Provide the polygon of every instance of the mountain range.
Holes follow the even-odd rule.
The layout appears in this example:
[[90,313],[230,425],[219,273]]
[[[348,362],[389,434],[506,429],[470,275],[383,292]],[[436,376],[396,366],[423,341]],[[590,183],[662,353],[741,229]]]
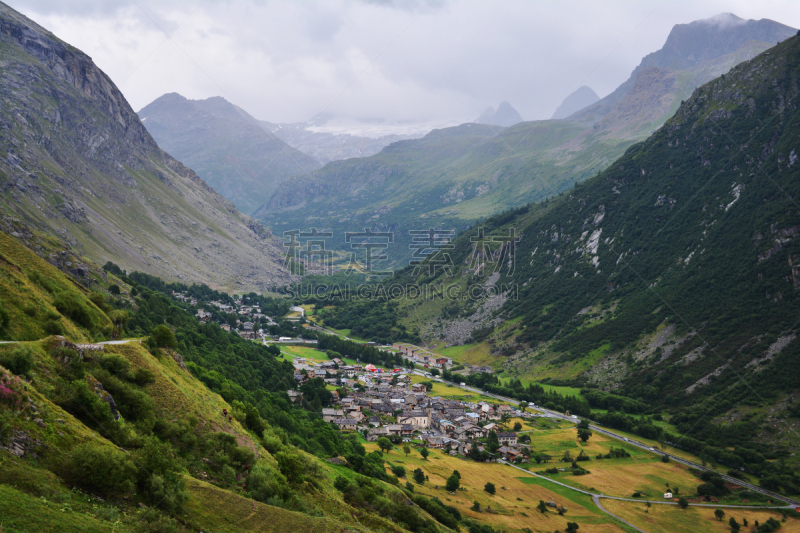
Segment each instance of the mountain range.
[[125,268],[153,273],[170,280],[199,281],[230,289],[267,288],[292,279],[281,266],[280,243],[264,227],[242,214],[190,169],[160,148],[112,81],[93,63],[92,59],[4,4],[0,4],[0,154],[0,205],[5,216],[63,240],[79,254],[101,263],[111,260]]
[[[426,346],[462,345],[458,353],[488,352],[504,378],[545,380],[582,387],[594,407],[621,406],[614,398],[634,399],[649,412],[668,411],[686,449],[733,467],[764,473],[765,457],[782,457],[796,468],[798,443],[794,437],[800,413],[798,317],[800,313],[800,162],[798,156],[800,137],[800,36],[793,37],[699,88],[651,138],[632,146],[610,168],[555,198],[490,217],[455,240],[448,256],[450,268],[406,267],[389,282],[395,285],[477,287],[471,298],[396,298],[398,336],[415,329]],[[635,433],[636,423],[611,413],[602,421]],[[355,323],[342,322],[336,327],[355,328]]]
[[138,116],[160,147],[192,168],[207,183],[244,213],[252,213],[264,203],[285,178],[305,174],[322,166],[316,159],[288,145],[261,123],[241,109],[221,97],[214,97],[203,100],[188,100],[175,92],[160,97],[139,111]]
[[[343,232],[371,228],[395,231],[395,246],[386,253],[399,264],[411,257],[409,230],[434,227],[462,230],[479,218],[563,192],[607,167],[632,144],[646,138],[676,112],[681,101],[689,97],[696,88],[797,32],[772,20],[740,21],[729,16],[674,27],[663,49],[645,57],[626,82],[608,96],[562,120],[523,122],[509,128],[467,125],[433,131],[422,139],[394,143],[372,157],[335,162],[307,175],[284,180],[267,204],[253,215],[276,230],[314,227],[333,230],[339,248],[345,248]],[[675,58],[682,54],[695,58],[681,62]]]

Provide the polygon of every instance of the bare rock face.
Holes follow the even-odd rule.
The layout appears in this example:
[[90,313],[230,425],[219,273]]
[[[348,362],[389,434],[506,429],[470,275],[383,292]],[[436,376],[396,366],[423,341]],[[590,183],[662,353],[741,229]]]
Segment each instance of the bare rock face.
[[293,279],[281,265],[280,243],[271,234],[240,213],[190,169],[160,149],[116,86],[87,56],[4,4],[0,4],[0,159],[0,211],[35,230],[54,236],[71,246],[77,254],[101,264],[111,260],[128,270],[139,270],[170,280],[206,282],[218,288],[262,290]]

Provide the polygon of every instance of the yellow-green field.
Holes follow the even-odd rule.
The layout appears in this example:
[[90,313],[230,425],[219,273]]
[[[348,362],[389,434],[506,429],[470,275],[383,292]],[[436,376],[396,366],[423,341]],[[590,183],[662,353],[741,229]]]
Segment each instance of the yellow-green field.
[[[415,448],[407,458],[400,449],[395,449],[384,456],[388,463],[405,467],[409,481],[415,468],[421,468],[429,478],[422,487],[414,482],[415,492],[429,497],[436,496],[446,504],[455,506],[463,515],[506,531],[522,532],[526,528],[535,531],[565,530],[567,520],[579,523],[582,531],[593,533],[625,531],[612,519],[597,509],[588,497],[581,498],[578,493],[565,496],[545,486],[522,481],[519,477],[519,471],[497,463],[477,463],[449,456],[438,450],[432,450],[427,460],[423,460]],[[560,516],[552,511],[542,515],[536,508],[539,500],[554,501],[569,508],[566,516]],[[452,495],[443,488],[447,479],[454,470],[458,470],[461,475],[461,488]],[[483,490],[485,483],[490,481],[496,486],[496,495],[491,495]],[[482,513],[470,509],[476,500],[483,509]],[[378,450],[374,443],[364,443],[368,451]]]
[[446,348],[434,349],[434,352],[443,356],[452,358],[454,363],[459,363],[467,366],[473,365],[499,367],[506,358],[492,355],[488,342],[477,343],[450,347]]
[[[565,451],[569,451],[573,458],[583,451],[592,459],[579,464],[591,473],[585,475],[575,476],[570,473],[556,474],[553,478],[574,487],[619,497],[631,497],[634,492],[638,491],[652,498],[660,497],[665,490],[667,482],[672,487],[679,487],[683,493],[694,493],[696,486],[703,482],[688,472],[688,467],[675,462],[661,463],[657,455],[595,433],[584,446],[576,437],[576,429],[570,428],[526,431],[526,425],[522,430],[531,437],[531,446],[535,452],[543,452],[554,457],[550,463],[530,464],[530,470],[542,473],[546,468],[558,467],[562,468],[570,466],[569,463],[559,462]],[[630,458],[595,459],[599,453],[606,454],[612,448],[625,448],[631,454]]]
[[[603,499],[601,503],[607,510],[638,527],[651,533],[727,533],[731,531],[728,521],[733,516],[740,525],[747,518],[749,527],[741,529],[749,532],[757,519],[761,524],[771,517],[780,521],[783,517],[779,513],[767,510],[739,509],[724,508],[725,516],[721,522],[714,517],[714,508],[692,507],[685,509],[670,505],[652,505],[648,511],[644,504]],[[780,533],[800,533],[800,520],[788,518],[779,529]]]

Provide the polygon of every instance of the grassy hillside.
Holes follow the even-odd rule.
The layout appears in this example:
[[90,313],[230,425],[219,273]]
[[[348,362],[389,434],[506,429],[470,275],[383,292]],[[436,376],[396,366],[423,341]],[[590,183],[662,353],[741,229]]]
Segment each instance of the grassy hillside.
[[[124,276],[98,279],[92,294],[12,238],[0,232],[0,294],[2,298],[2,336],[17,341],[0,344],[0,520],[3,531],[223,531],[250,532],[298,530],[399,532],[407,530],[432,533],[449,530],[414,502],[385,472],[380,454],[368,455],[358,441],[338,432],[317,415],[320,398],[329,403],[330,395],[320,379],[303,386],[303,404],[290,403],[285,391],[296,386],[291,365],[276,356],[277,350],[244,340],[215,326],[204,326],[168,298]],[[357,499],[349,499],[333,484],[339,470],[323,460],[332,456],[347,456],[353,481],[366,487]],[[137,337],[114,344],[72,344],[133,334]],[[53,323],[58,324],[62,336],[52,336]],[[107,290],[115,284],[121,291]]]

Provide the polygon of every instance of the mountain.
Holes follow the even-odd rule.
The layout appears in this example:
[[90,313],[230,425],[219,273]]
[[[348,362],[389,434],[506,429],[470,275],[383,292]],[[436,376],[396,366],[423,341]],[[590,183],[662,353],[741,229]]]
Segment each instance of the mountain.
[[[595,409],[625,406],[627,413],[665,413],[678,434],[667,439],[730,467],[763,476],[762,486],[798,493],[800,489],[790,478],[797,465],[798,442],[792,436],[799,417],[800,383],[794,378],[800,370],[800,268],[800,164],[797,145],[800,138],[800,36],[790,38],[696,90],[664,125],[647,140],[634,145],[603,172],[555,198],[494,216],[458,237],[449,253],[450,271],[406,268],[390,281],[394,285],[475,287],[469,298],[407,298],[394,301],[402,331],[416,329],[424,342],[446,344],[477,343],[505,378],[542,379],[584,387],[584,395]],[[639,421],[599,413],[599,421],[636,433]],[[778,472],[769,470],[766,460],[781,458],[795,465]],[[509,245],[508,235],[519,238],[515,246]]]
[[139,111],[138,116],[160,147],[195,170],[201,178],[244,213],[252,213],[266,201],[281,181],[290,176],[305,174],[322,166],[314,158],[289,146],[249,114],[221,97],[215,97],[204,100],[189,100],[178,94],[172,93],[160,97]]
[[101,263],[111,260],[128,269],[153,273],[170,280],[201,281],[230,289],[266,288],[291,279],[282,267],[280,246],[267,230],[248,217],[243,216],[190,169],[160,149],[112,81],[84,54],[4,4],[0,4],[0,101],[0,205],[4,213],[20,219],[33,228],[59,237],[80,254]]
[[662,48],[644,57],[628,79],[609,95],[569,118],[575,122],[587,125],[594,125],[613,112],[621,109],[626,110],[630,105],[623,100],[630,92],[634,101],[643,101],[642,93],[647,94],[648,105],[655,105],[655,112],[651,112],[650,116],[668,118],[677,108],[677,103],[688,96],[694,88],[719,76],[737,64],[751,58],[773,45],[794,35],[797,30],[769,19],[745,20],[730,14],[722,14],[711,18],[674,26]]
[[[386,252],[396,266],[412,258],[410,231],[434,227],[462,231],[478,219],[555,195],[607,168],[633,144],[646,138],[676,112],[682,100],[687,99],[697,87],[773,46],[775,41],[758,41],[757,37],[789,36],[797,31],[771,21],[749,21],[735,27],[736,39],[726,36],[733,26],[712,25],[717,41],[724,44],[713,48],[721,57],[697,49],[696,55],[704,59],[687,70],[672,70],[658,66],[664,62],[646,58],[628,80],[608,96],[562,120],[525,122],[506,128],[473,124],[435,130],[422,139],[394,143],[372,157],[331,163],[309,175],[287,179],[255,216],[277,231],[313,227],[333,230],[332,248],[350,250],[343,233],[372,228],[394,232],[395,241]],[[689,31],[673,29],[669,43],[685,39],[699,46],[710,46],[708,39],[692,39],[693,32],[708,33],[708,22],[688,24]],[[745,39],[751,29],[753,39]],[[663,57],[657,52],[647,57]],[[772,28],[765,34],[761,27]]]
[[588,86],[581,86],[563,100],[552,116],[551,119],[563,119],[584,108],[595,103],[599,100],[599,96]]
[[475,122],[481,124],[493,125],[507,127],[511,126],[524,121],[519,114],[507,101],[502,101],[496,109],[489,107],[477,118]]

